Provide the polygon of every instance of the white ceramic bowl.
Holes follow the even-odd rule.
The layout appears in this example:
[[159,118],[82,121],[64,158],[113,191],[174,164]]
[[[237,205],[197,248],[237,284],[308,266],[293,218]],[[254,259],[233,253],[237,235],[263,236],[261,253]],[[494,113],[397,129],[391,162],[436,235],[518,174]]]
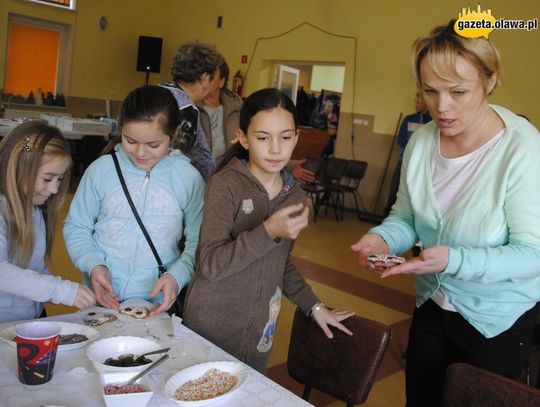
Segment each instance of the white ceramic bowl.
[[[229,397],[244,384],[247,378],[247,370],[246,366],[238,362],[228,361],[216,361],[214,362],[207,362],[191,366],[180,371],[174,375],[166,382],[164,390],[167,397],[181,406],[190,407],[196,407],[215,403]],[[188,401],[178,400],[175,395],[176,389],[188,381],[197,379],[204,375],[210,369],[214,368],[224,372],[228,372],[234,375],[238,380],[237,384],[225,394],[209,399],[193,401]]]
[[106,395],[104,392],[105,385],[110,384],[122,384],[126,382],[138,372],[128,372],[124,373],[114,372],[100,374],[101,380],[101,391],[106,407],[144,407],[147,405],[153,394],[148,385],[146,378],[146,376],[136,381],[136,383],[142,384],[146,390],[145,392],[124,394]]
[[[87,356],[93,364],[95,369],[99,372],[139,372],[150,365],[149,364],[127,367],[121,367],[105,365],[104,362],[107,358],[117,358],[121,355],[126,354],[130,354],[139,355],[151,351],[163,348],[158,343],[152,340],[140,337],[128,336],[115,336],[96,341],[89,346],[87,350]],[[153,362],[160,358],[162,354],[146,356]]]

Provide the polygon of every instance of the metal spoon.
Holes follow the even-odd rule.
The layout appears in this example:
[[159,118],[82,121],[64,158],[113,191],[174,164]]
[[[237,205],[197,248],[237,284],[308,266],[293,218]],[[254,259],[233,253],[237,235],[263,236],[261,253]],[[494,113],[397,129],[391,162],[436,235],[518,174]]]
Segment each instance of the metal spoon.
[[169,347],[167,348],[165,348],[148,352],[142,354],[137,356],[138,357],[150,355],[164,353],[164,352],[168,352],[171,348]]
[[134,359],[139,359],[137,358],[143,357],[149,355],[158,354],[162,353],[167,352],[172,348],[169,347],[167,348],[165,348],[148,352],[138,355],[137,355],[130,353],[121,355],[122,358],[131,357]]
[[127,381],[126,386],[134,383],[149,372],[169,358],[169,354],[165,354],[155,362]]

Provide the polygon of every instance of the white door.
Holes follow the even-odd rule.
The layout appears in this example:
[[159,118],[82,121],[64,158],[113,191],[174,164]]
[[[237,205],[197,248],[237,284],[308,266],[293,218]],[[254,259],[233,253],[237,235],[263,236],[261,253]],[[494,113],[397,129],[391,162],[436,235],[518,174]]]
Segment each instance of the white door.
[[292,99],[292,100],[296,105],[296,99],[298,87],[300,72],[299,70],[285,65],[279,64],[277,67],[277,81],[276,79],[275,87],[280,90]]

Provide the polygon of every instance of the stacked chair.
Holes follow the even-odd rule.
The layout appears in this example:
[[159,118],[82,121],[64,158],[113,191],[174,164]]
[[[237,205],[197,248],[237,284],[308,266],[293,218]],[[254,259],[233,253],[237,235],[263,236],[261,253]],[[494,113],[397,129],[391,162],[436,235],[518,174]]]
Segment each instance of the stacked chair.
[[367,169],[367,162],[363,161],[342,159],[333,157],[326,160],[311,157],[307,159],[303,167],[315,173],[316,179],[313,183],[303,184],[302,187],[306,192],[312,201],[314,212],[314,221],[316,222],[320,209],[325,205],[326,212],[330,205],[334,210],[336,221],[343,220],[344,216],[344,207],[346,194],[351,194],[354,199],[357,216],[360,218],[360,209],[361,197],[358,190],[359,185],[365,174]]

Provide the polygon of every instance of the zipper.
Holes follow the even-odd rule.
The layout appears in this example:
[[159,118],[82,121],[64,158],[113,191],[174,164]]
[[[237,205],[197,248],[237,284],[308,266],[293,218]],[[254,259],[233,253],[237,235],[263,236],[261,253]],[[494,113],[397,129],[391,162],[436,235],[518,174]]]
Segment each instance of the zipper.
[[[132,261],[130,262],[130,266],[128,276],[125,284],[121,292],[120,299],[122,303],[126,295],[131,277],[133,272],[135,268],[135,261],[138,253],[140,253],[139,246],[140,248],[140,237],[137,239],[135,252],[133,254]],[[142,219],[144,215],[146,200],[146,195],[149,179],[150,181],[151,170],[147,170],[140,189],[142,192],[141,196],[142,198],[142,205],[141,209],[137,208],[140,218]],[[144,243],[147,244],[146,239],[144,239]],[[137,224],[137,228],[139,227]]]

